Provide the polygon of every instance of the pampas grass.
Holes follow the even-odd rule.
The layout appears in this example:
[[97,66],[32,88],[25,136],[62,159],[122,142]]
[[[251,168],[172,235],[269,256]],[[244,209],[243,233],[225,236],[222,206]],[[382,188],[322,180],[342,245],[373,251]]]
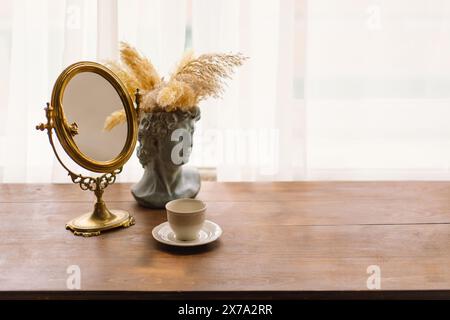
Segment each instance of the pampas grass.
[[235,68],[242,65],[246,58],[240,54],[204,54],[196,58],[191,60],[186,63],[173,74],[171,78],[178,81],[183,82],[191,86],[195,93],[197,102],[205,99],[209,97],[219,98],[222,94],[225,83],[225,79],[229,79],[233,73]]
[[195,59],[194,53],[193,50],[190,49],[185,51],[182,58],[179,62],[172,74],[170,79],[173,80],[176,75],[179,74],[184,67],[193,60]]
[[[193,51],[186,51],[167,81],[161,79],[150,60],[140,55],[137,50],[125,42],[121,42],[120,56],[121,62],[111,62],[107,64],[118,76],[126,86],[129,93],[132,97],[138,87],[143,93],[140,111],[145,112],[159,111],[172,112],[179,110],[187,112],[196,107],[199,102],[210,97],[218,98],[222,96],[227,79],[230,79],[236,68],[242,65],[247,58],[240,54],[231,54],[217,53],[205,54],[195,57]],[[105,120],[105,130],[110,130],[117,125],[126,121],[125,111],[116,111]]]
[[187,84],[183,82],[176,80],[171,80],[160,90],[157,96],[156,103],[163,108],[166,108],[169,112],[174,110],[178,108],[182,109],[191,108],[197,104],[196,95],[193,89]]
[[122,63],[123,63],[138,81],[140,86],[139,89],[145,91],[149,91],[153,89],[161,80],[156,70],[151,62],[146,58],[140,55],[138,51],[125,42],[121,42],[121,46],[120,53]]
[[104,125],[104,131],[110,131],[115,127],[118,125],[126,122],[126,114],[124,109],[113,112],[110,116],[109,115],[106,119]]
[[137,88],[140,88],[140,83],[134,75],[133,73],[129,72],[128,71],[126,67],[122,63],[115,61],[107,61],[105,64],[109,69],[115,73],[124,84],[125,85],[128,92],[133,97]]

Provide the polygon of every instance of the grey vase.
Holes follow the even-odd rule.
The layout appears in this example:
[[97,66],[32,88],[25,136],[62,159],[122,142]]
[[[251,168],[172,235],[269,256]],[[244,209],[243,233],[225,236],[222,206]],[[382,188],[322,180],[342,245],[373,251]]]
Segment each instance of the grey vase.
[[188,112],[177,111],[173,112],[153,112],[145,114],[142,118],[139,126],[137,156],[144,169],[144,173],[140,181],[132,187],[131,192],[138,203],[143,206],[151,208],[164,208],[166,203],[172,200],[180,198],[191,198],[196,196],[200,189],[200,177],[197,168],[183,166],[189,159],[190,152],[192,148],[192,138],[196,123],[200,118],[200,109],[196,107]]

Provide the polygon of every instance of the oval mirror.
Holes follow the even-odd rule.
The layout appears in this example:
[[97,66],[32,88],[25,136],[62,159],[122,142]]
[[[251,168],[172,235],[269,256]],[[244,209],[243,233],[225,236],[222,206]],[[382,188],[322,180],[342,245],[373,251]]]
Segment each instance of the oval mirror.
[[[61,73],[56,82],[52,93],[51,104],[54,110],[54,125],[57,137],[65,151],[76,163],[90,171],[104,173],[113,171],[123,166],[132,154],[136,143],[137,120],[132,100],[125,87],[115,74],[101,64],[90,62],[80,62],[70,66]],[[104,120],[113,112],[122,108],[125,110],[126,120],[126,125],[118,126],[111,131],[104,131]]]
[[[47,123],[41,123],[35,128],[42,131],[47,130],[49,141],[58,160],[67,171],[73,183],[79,184],[81,189],[93,191],[97,199],[93,211],[84,214],[71,220],[66,224],[66,228],[73,231],[75,235],[90,236],[98,235],[103,231],[121,227],[128,227],[134,224],[134,218],[130,213],[124,210],[109,210],[102,198],[105,187],[116,182],[116,175],[121,172],[123,166],[133,153],[137,138],[137,112],[139,108],[140,93],[136,87],[136,110],[130,96],[124,85],[114,73],[102,65],[92,62],[78,62],[65,69],[57,79],[52,92],[51,104],[47,104],[46,113]],[[89,171],[103,174],[92,178],[73,172],[61,159],[55,146],[52,133],[53,129],[64,150],[73,161]],[[122,108],[126,119],[125,125],[117,126],[111,131],[104,131],[105,119],[113,112]]]

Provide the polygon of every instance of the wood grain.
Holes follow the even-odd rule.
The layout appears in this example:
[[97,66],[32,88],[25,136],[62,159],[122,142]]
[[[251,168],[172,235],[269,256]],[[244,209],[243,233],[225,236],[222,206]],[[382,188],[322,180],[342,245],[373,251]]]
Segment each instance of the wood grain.
[[[105,194],[110,208],[127,209],[136,216],[136,225],[130,228],[106,233],[100,237],[88,238],[74,237],[63,225],[71,218],[92,209],[92,196],[72,185],[0,185],[0,298],[77,298],[77,293],[66,288],[67,266],[80,265],[82,275],[81,290],[90,297],[145,298],[254,297],[258,298],[369,297],[397,298],[408,297],[450,297],[450,182],[276,182],[271,183],[204,183],[199,197],[208,203],[208,218],[222,225],[224,233],[220,241],[201,248],[189,249],[176,249],[158,244],[151,236],[151,228],[166,220],[164,210],[149,210],[138,206],[131,197],[128,184],[115,184]],[[381,269],[381,290],[369,291],[366,285],[369,265],[378,265]]]

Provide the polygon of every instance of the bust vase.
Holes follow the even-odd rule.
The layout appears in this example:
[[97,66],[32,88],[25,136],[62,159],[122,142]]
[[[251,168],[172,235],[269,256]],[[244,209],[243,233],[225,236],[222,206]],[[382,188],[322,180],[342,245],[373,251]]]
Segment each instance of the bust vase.
[[131,192],[138,203],[143,206],[151,208],[163,208],[167,202],[180,198],[194,198],[200,190],[200,176],[196,168],[186,166],[192,147],[192,138],[196,123],[200,118],[200,109],[196,107],[188,111],[179,110],[171,112],[161,111],[145,113],[142,118],[139,126],[137,156],[144,169],[144,173],[140,181],[132,187]]

